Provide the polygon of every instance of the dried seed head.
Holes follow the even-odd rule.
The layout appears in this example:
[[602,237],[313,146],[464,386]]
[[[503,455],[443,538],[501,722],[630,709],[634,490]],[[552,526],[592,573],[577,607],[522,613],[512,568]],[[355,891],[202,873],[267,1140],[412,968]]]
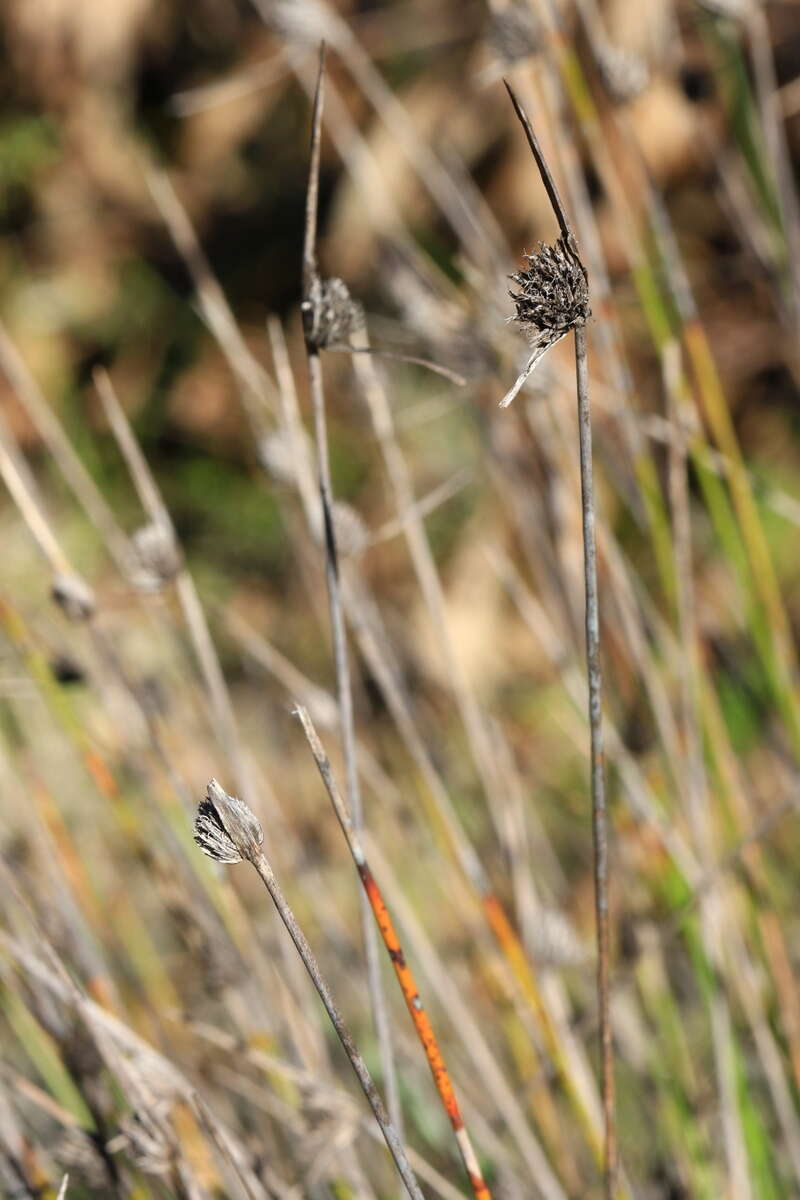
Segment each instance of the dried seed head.
[[509,292],[516,305],[516,313],[510,320],[518,323],[527,337],[531,350],[526,365],[500,403],[500,407],[507,407],[514,399],[544,354],[572,329],[584,327],[590,315],[587,273],[578,255],[572,234],[564,234],[552,247],[541,243],[538,253],[524,256],[529,266],[509,277],[521,290]]
[[324,280],[315,277],[301,306],[306,339],[310,347],[319,349],[331,346],[348,344],[352,334],[364,325],[363,310],[352,298],[345,282],[335,277]]
[[85,620],[92,616],[95,610],[95,598],[92,589],[82,580],[78,576],[70,574],[57,574],[53,580],[51,594],[54,601],[71,620]]
[[610,42],[606,38],[596,39],[593,47],[596,63],[604,84],[610,96],[618,102],[622,103],[636,98],[648,86],[650,75],[647,63],[640,55]]
[[532,255],[524,255],[529,267],[509,277],[521,290],[509,293],[516,304],[516,313],[512,319],[519,323],[533,348],[542,347],[542,353],[570,330],[584,326],[590,315],[588,285],[586,272],[569,238],[561,237],[552,247],[540,242],[540,250]]
[[132,541],[136,558],[135,585],[144,591],[158,591],[181,571],[182,564],[182,556],[171,529],[158,522],[152,522],[141,527],[133,534]]
[[206,798],[200,802],[195,823],[194,840],[204,853],[218,862],[233,864],[246,859],[253,862],[258,857],[263,840],[263,831],[260,824],[248,806],[238,798],[228,795],[216,780],[212,779],[207,786]]

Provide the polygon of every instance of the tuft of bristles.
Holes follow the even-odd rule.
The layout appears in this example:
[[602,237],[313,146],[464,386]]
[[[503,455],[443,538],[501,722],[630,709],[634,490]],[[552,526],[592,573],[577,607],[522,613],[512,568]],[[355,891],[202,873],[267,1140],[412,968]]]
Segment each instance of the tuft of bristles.
[[310,348],[317,350],[332,346],[348,345],[352,334],[364,325],[364,317],[362,309],[353,299],[346,284],[338,277],[323,279],[315,277],[301,306],[306,340]]
[[540,250],[532,255],[524,254],[528,267],[509,276],[520,291],[509,291],[517,310],[509,320],[517,323],[527,338],[532,351],[524,368],[511,388],[500,402],[500,407],[507,407],[513,400],[543,355],[571,330],[583,328],[591,314],[587,274],[578,254],[571,234],[566,233],[551,246],[540,242]]
[[639,55],[625,48],[615,45],[604,38],[596,38],[592,47],[596,63],[605,86],[612,98],[621,104],[640,96],[650,82],[650,73],[646,61]]
[[181,553],[171,529],[160,522],[151,522],[141,527],[133,534],[132,541],[136,558],[135,585],[144,591],[158,591],[176,577],[181,571],[183,564]]
[[234,864],[246,859],[252,862],[258,857],[263,841],[263,829],[247,804],[236,797],[227,794],[216,780],[212,779],[208,782],[206,797],[199,805],[194,827],[194,840],[201,850],[209,857],[221,863]]
[[516,305],[516,313],[512,319],[519,324],[533,348],[542,347],[542,353],[570,330],[584,326],[591,314],[586,272],[577,254],[566,237],[562,237],[552,246],[539,242],[540,250],[532,255],[524,254],[528,267],[509,276],[520,290],[508,292]]

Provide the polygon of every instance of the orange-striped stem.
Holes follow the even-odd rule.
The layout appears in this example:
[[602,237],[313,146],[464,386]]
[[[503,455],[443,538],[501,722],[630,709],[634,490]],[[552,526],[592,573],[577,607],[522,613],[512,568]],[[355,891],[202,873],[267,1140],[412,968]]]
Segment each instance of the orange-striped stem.
[[407,962],[395,927],[378,885],[370,869],[361,843],[335,781],[330,762],[320,742],[307,711],[299,705],[296,711],[303,726],[311,751],[332,803],[358,872],[418,1036],[425,1053],[435,1085],[454,1132],[458,1148],[476,1200],[491,1200],[491,1194],[485,1181],[461,1113],[452,1081],[428,1015],[422,1003],[413,973]]

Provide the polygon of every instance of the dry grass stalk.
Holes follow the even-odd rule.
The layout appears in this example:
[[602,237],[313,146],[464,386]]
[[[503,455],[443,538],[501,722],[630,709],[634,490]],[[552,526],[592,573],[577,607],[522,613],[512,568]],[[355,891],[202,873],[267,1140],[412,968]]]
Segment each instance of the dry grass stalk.
[[[601,1052],[601,1077],[605,1127],[604,1184],[608,1200],[616,1195],[618,1166],[612,1031],[610,1007],[610,935],[608,889],[608,823],[604,776],[599,614],[597,584],[594,497],[592,471],[592,436],[585,327],[589,311],[585,269],[581,264],[575,238],[556,185],[529,120],[508,81],[505,85],[526,136],[560,228],[563,251],[560,256],[549,255],[539,274],[545,286],[545,340],[562,336],[562,324],[571,314],[574,333],[579,426],[582,517],[584,548],[585,621],[591,753],[591,783],[595,894],[598,954],[598,997]],[[523,313],[540,318],[535,303],[524,293]],[[552,269],[556,265],[564,272],[558,285],[552,284]],[[578,283],[578,273],[583,275],[584,289]]]
[[299,705],[295,710],[301,722],[313,756],[337,817],[392,964],[408,1009],[426,1056],[438,1092],[455,1134],[458,1147],[476,1200],[491,1200],[491,1194],[486,1184],[468,1132],[465,1126],[453,1085],[432,1026],[421,1000],[413,973],[407,963],[397,932],[378,885],[369,867],[363,847],[337,786],[330,763],[307,711]]
[[[348,801],[357,829],[363,825],[363,809],[358,772],[351,679],[340,582],[335,513],[328,447],[327,428],[320,349],[346,329],[348,334],[359,323],[359,315],[344,284],[338,280],[320,281],[316,253],[319,172],[324,94],[325,44],[320,49],[319,69],[312,118],[311,150],[307,191],[302,275],[303,291],[302,313],[314,422],[316,457],[324,539],[326,576]],[[361,915],[370,995],[390,1111],[395,1125],[402,1130],[402,1115],[390,1027],[381,977],[376,936],[366,902],[361,898]]]

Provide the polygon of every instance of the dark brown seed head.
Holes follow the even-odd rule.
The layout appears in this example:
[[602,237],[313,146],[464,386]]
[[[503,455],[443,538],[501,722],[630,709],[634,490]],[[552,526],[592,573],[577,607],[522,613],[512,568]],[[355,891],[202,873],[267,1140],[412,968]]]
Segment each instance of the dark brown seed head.
[[350,338],[364,323],[363,311],[352,298],[343,280],[334,277],[326,280],[315,278],[301,306],[306,340],[311,349],[320,349],[331,346],[349,344]]
[[551,345],[570,330],[584,326],[591,314],[586,272],[569,238],[561,237],[552,247],[541,242],[539,251],[532,255],[524,255],[528,266],[510,277],[520,291],[510,293],[516,307],[515,321],[519,324],[532,346]]

